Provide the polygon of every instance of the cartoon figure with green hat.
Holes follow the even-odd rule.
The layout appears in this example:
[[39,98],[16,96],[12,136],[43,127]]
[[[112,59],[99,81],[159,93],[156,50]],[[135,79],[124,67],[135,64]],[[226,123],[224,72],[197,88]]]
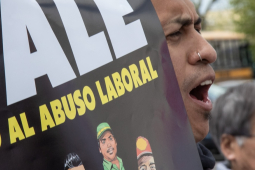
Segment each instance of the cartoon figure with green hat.
[[104,122],[102,123],[100,123],[97,127],[97,135],[99,150],[100,153],[102,153],[104,160],[103,159],[103,164],[104,170],[125,170],[124,166],[123,165],[122,159],[117,156],[117,142],[114,136],[111,128],[108,123]]

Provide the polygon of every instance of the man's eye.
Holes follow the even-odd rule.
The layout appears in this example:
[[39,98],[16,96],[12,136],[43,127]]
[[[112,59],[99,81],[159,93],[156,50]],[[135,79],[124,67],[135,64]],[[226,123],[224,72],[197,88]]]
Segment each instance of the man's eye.
[[152,170],[156,170],[156,169],[155,165],[151,165],[150,168]]
[[173,37],[177,37],[181,35],[181,32],[179,31],[176,32],[168,35],[168,36]]
[[145,170],[148,169],[144,166],[142,166],[138,169],[141,170]]
[[201,30],[196,28],[194,29],[200,34],[201,34]]
[[177,31],[175,32],[170,34],[166,36],[167,41],[172,42],[178,42],[181,37],[181,33],[182,35],[181,31]]
[[104,144],[105,144],[105,140],[102,140],[101,143]]

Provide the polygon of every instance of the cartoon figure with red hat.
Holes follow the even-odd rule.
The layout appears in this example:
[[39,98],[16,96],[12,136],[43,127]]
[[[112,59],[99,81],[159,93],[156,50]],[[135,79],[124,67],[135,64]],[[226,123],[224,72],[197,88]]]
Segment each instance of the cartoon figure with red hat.
[[153,155],[152,152],[151,147],[148,140],[145,138],[141,136],[140,135],[137,139],[136,143],[137,153],[138,166],[138,170],[156,170],[156,168]]

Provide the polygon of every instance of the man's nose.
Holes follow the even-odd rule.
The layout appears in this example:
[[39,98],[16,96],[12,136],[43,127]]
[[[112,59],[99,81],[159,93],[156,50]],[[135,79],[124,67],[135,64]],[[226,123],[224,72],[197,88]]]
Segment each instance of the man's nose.
[[217,54],[215,50],[201,35],[196,32],[196,37],[193,43],[194,43],[193,47],[192,47],[193,49],[190,55],[189,59],[189,63],[191,64],[195,64],[199,62],[204,62],[202,63],[210,64],[216,61],[217,57]]
[[110,147],[111,146],[111,142],[107,142],[107,147]]

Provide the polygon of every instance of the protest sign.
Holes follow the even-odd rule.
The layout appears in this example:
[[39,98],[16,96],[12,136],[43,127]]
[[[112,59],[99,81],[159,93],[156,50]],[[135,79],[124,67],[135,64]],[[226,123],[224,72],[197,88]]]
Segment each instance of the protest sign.
[[[88,170],[107,169],[115,168],[128,170],[146,167],[163,170],[169,170],[202,169],[192,133],[188,120],[166,44],[164,34],[154,8],[150,1],[142,0],[20,0],[1,0],[1,33],[2,39],[0,65],[0,134],[1,138],[0,155],[0,169],[71,169],[75,167]],[[152,162],[147,166],[146,161]]]

